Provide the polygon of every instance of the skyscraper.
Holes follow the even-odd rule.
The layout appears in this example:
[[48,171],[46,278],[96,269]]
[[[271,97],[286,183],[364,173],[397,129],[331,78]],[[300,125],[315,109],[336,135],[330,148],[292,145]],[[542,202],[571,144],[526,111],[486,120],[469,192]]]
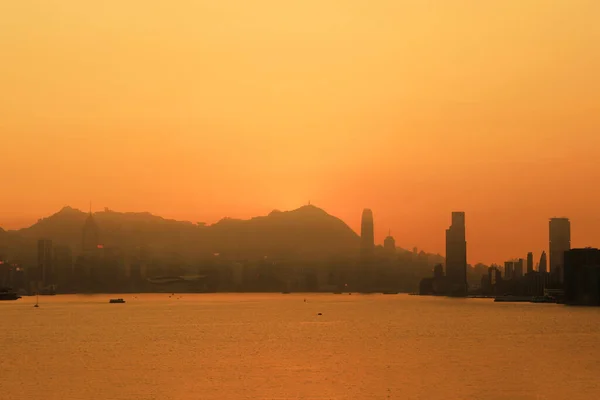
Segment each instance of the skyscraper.
[[38,267],[35,275],[32,280],[36,282],[36,290],[40,290],[43,285],[51,284],[54,278],[53,257],[53,248],[51,240],[41,239],[38,242],[38,250],[37,254],[38,262]]
[[547,258],[546,253],[547,252],[543,251],[540,258],[539,265],[538,269],[540,273],[546,273],[548,272],[547,267]]
[[391,236],[391,230],[388,234],[388,235],[384,240],[384,249],[389,253],[394,253],[396,249],[395,243],[395,239]]
[[521,258],[513,262],[514,270],[514,277],[517,279],[519,279],[523,277],[524,264],[524,260]]
[[451,225],[446,231],[446,275],[449,282],[452,287],[452,292],[466,295],[467,291],[467,276],[466,272],[467,264],[466,236],[465,219],[465,212],[452,212],[452,221]]
[[528,252],[527,257],[527,274],[528,274],[532,273],[534,269],[533,266],[533,254],[532,252]]
[[512,261],[508,261],[504,262],[504,279],[506,280],[513,279],[514,275],[514,262]]
[[90,212],[84,224],[82,235],[82,250],[85,252],[93,251],[97,249],[99,244],[99,230],[91,211]]
[[550,266],[550,272],[554,281],[563,282],[564,253],[570,249],[570,222],[568,218],[551,218],[549,224],[549,254],[550,258],[549,262]]
[[593,248],[584,248],[580,249],[572,249],[564,253],[564,289],[565,301],[567,304],[600,305],[600,250]]
[[374,231],[373,214],[370,209],[364,209],[362,214],[361,225],[361,256],[366,257],[373,255],[374,249]]

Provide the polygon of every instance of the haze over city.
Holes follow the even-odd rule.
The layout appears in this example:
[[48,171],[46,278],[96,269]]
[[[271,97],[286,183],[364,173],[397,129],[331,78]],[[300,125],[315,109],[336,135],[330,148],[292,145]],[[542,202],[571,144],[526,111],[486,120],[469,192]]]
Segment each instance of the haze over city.
[[590,0],[549,2],[540,0],[403,2],[399,1],[179,1],[174,4],[155,1],[104,2],[100,5],[67,0],[59,2],[21,1],[3,5],[0,14],[0,42],[5,62],[0,65],[0,145],[2,149],[0,224],[5,230],[26,227],[68,205],[87,211],[90,200],[95,210],[146,211],[169,218],[212,223],[226,216],[244,218],[297,208],[310,201],[343,220],[359,233],[361,212],[366,206],[374,211],[376,243],[382,243],[390,228],[399,246],[444,254],[444,233],[452,210],[466,211],[468,262],[498,262],[533,251],[537,254],[548,247],[548,217],[568,216],[573,224],[572,247],[591,245],[600,242],[600,214],[594,202],[600,170],[596,155],[600,128],[600,51],[599,2]]
[[1,399],[62,400],[415,399],[448,400],[586,400],[600,398],[600,210],[597,199],[600,194],[600,0],[10,0],[0,1],[0,309]]

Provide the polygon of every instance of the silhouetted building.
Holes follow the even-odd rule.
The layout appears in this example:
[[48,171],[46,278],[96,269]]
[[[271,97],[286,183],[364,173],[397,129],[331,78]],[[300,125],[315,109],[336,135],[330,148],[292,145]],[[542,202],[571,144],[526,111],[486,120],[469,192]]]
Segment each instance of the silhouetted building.
[[544,250],[541,255],[539,263],[538,270],[541,273],[546,273],[548,272],[547,265],[547,258],[546,253]]
[[513,262],[514,268],[514,278],[519,279],[521,279],[523,277],[524,267],[524,261],[522,258],[517,260]]
[[57,284],[59,289],[63,292],[69,289],[73,279],[73,258],[71,250],[68,246],[54,246],[54,257],[53,262],[54,264],[55,278],[53,283]]
[[444,272],[443,265],[441,264],[436,264],[434,268],[434,278],[437,279],[442,279],[444,276]]
[[82,250],[85,252],[95,251],[100,244],[99,234],[99,230],[91,211],[90,212],[84,224],[82,234]]
[[53,247],[51,240],[41,239],[38,242],[37,259],[38,259],[36,275],[33,280],[36,282],[35,287],[36,291],[47,285],[54,283]]
[[419,287],[419,294],[424,295],[429,295],[436,294],[435,291],[434,286],[435,278],[431,277],[427,278],[423,278],[420,282]]
[[534,271],[533,264],[533,254],[532,252],[528,252],[527,257],[527,274],[529,274],[533,272]]
[[564,253],[570,249],[570,222],[568,218],[550,218],[549,226],[550,272],[553,280],[557,282],[562,282],[563,280]]
[[451,285],[453,294],[462,294],[466,295],[468,289],[467,284],[467,260],[466,239],[465,212],[452,212],[452,221],[451,225],[446,231],[446,276],[449,284]]
[[389,253],[394,253],[396,249],[395,240],[391,235],[391,232],[389,232],[387,237],[384,240],[384,249]]
[[504,262],[504,279],[507,280],[513,279],[514,275],[514,262],[512,261],[508,261]]
[[488,268],[488,273],[490,282],[492,286],[495,286],[498,282],[502,281],[502,274],[500,270],[497,265],[493,265]]
[[375,245],[374,244],[374,229],[373,214],[370,209],[364,209],[362,214],[361,225],[361,256],[366,257],[371,257],[373,254]]
[[590,305],[600,305],[600,250],[594,248],[571,249],[564,253],[564,290],[565,302],[569,304]]

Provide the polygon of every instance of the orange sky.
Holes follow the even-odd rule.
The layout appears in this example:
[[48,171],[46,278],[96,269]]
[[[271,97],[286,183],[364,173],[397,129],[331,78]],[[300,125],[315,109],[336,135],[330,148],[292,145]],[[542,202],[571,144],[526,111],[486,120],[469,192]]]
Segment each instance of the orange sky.
[[224,216],[245,218],[278,209],[293,209],[310,200],[359,230],[362,207],[374,210],[377,242],[391,229],[400,246],[444,253],[444,232],[453,209],[467,212],[469,262],[499,262],[534,250],[536,259],[547,244],[549,216],[571,217],[573,246],[600,245],[599,187],[600,99],[600,1],[594,0],[403,0],[171,0],[107,0],[100,2],[73,0],[4,1],[0,6],[0,147],[2,151],[0,227],[24,227],[68,204],[85,210],[90,199],[96,209],[150,212],[171,218],[213,222]]

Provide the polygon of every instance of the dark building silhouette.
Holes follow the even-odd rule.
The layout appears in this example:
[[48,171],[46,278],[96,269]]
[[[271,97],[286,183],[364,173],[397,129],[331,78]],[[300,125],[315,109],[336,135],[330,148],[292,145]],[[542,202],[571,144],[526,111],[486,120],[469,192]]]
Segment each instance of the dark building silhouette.
[[600,305],[600,250],[595,248],[584,248],[582,249],[573,249],[569,250],[564,253],[564,290],[565,302],[569,304],[584,305]]
[[361,225],[361,257],[371,257],[373,254],[375,246],[374,243],[374,229],[373,214],[370,209],[364,209],[362,214]]
[[570,222],[568,218],[550,218],[549,227],[550,271],[551,276],[554,281],[559,283],[563,281],[564,253],[570,249]]
[[541,255],[539,263],[538,270],[541,273],[546,273],[548,272],[547,265],[547,258],[546,253],[544,250]]
[[528,252],[527,257],[527,274],[529,274],[533,272],[534,271],[533,264],[533,254],[532,252]]
[[384,249],[389,253],[394,253],[396,249],[395,240],[391,235],[391,230],[388,234],[388,235],[384,240]]
[[442,279],[444,276],[444,269],[442,264],[436,264],[434,267],[434,278],[437,279]]
[[72,283],[73,275],[73,256],[71,250],[68,246],[54,246],[53,250],[54,254],[53,262],[55,271],[53,284],[56,284],[62,291],[70,289],[69,285]]
[[512,261],[508,261],[504,262],[504,279],[507,280],[513,279],[514,273],[514,262]]
[[514,278],[519,279],[523,278],[524,272],[524,261],[522,258],[513,262],[514,268]]
[[82,234],[82,250],[85,252],[95,251],[98,247],[100,243],[99,236],[99,230],[91,211],[90,212],[84,224]]
[[53,248],[51,240],[43,239],[38,240],[37,253],[37,258],[38,260],[36,273],[32,280],[35,282],[34,286],[35,286],[34,290],[36,291],[49,284],[53,284],[54,277]]
[[465,212],[452,212],[452,221],[451,225],[446,231],[446,274],[447,280],[453,294],[461,294],[465,295],[467,292],[467,260],[466,239],[465,216]]

